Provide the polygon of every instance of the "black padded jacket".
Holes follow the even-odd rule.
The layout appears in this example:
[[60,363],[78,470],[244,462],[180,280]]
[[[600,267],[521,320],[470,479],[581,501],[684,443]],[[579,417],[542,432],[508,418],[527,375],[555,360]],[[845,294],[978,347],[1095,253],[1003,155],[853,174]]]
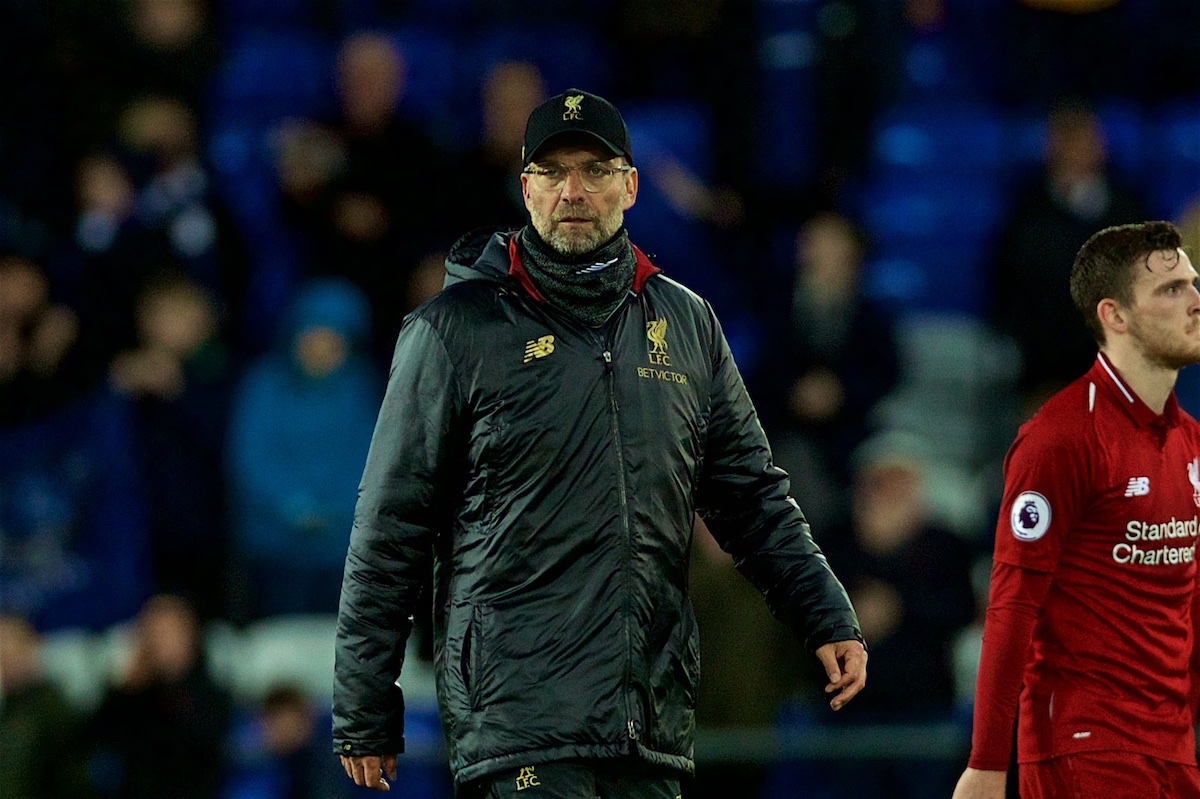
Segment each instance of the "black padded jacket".
[[432,558],[436,688],[451,768],[460,784],[503,769],[556,760],[637,754],[651,762],[691,772],[699,663],[697,627],[687,593],[687,562],[696,512],[776,614],[812,650],[828,642],[861,638],[853,609],[790,495],[787,475],[772,464],[769,447],[717,319],[707,301],[661,274],[639,250],[635,284],[626,302],[599,328],[588,327],[542,300],[520,261],[511,233],[459,243],[448,259],[445,290],[407,317],[399,334],[388,387],[363,475],[347,559],[337,631],[333,719],[335,752],[354,756],[403,752],[403,701],[397,682],[423,575]]

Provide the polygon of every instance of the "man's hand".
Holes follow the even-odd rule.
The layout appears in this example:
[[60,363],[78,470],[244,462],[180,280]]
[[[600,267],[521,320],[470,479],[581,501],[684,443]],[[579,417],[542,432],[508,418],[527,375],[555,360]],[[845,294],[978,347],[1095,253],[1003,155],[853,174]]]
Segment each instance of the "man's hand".
[[982,770],[967,768],[958,781],[952,799],[1004,799],[1006,788],[1007,771]]
[[340,756],[341,761],[346,774],[354,780],[357,785],[370,788],[377,791],[390,791],[390,785],[383,775],[384,770],[387,777],[394,781],[397,775],[397,754],[381,756],[356,756],[352,757]]
[[866,673],[867,653],[862,643],[856,640],[846,640],[828,643],[816,650],[815,654],[825,670],[830,682],[825,686],[825,693],[834,695],[829,704],[834,711],[839,710],[864,688],[866,681]]

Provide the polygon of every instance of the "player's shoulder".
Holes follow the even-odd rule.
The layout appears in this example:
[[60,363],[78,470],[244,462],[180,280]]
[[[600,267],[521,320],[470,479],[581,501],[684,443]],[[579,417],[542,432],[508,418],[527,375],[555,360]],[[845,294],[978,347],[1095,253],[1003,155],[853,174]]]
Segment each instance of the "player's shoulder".
[[1097,414],[1103,415],[1108,411],[1107,400],[1098,389],[1090,375],[1086,375],[1077,379],[1050,397],[1022,427],[1022,433],[1059,440],[1065,437],[1081,435],[1095,429]]
[[505,295],[517,295],[521,288],[512,281],[475,280],[450,284],[409,313],[409,317],[423,320],[436,329],[482,325],[502,313],[498,306]]
[[711,307],[708,301],[698,293],[682,283],[660,272],[653,275],[647,280],[642,290],[651,300],[657,303],[664,303],[678,310],[684,310],[690,314],[700,317],[709,316],[712,312]]

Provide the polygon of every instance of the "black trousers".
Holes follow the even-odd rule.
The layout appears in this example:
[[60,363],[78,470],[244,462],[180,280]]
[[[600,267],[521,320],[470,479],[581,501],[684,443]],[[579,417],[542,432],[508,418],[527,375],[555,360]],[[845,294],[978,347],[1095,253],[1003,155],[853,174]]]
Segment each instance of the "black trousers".
[[550,762],[506,770],[459,787],[456,793],[457,799],[680,799],[682,772],[649,764],[635,756]]

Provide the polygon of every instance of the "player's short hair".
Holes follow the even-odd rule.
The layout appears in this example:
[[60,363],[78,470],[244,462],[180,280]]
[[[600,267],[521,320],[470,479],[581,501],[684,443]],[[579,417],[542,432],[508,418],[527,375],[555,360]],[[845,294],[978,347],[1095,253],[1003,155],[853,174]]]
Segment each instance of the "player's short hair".
[[1104,344],[1105,334],[1096,308],[1103,299],[1112,299],[1125,306],[1132,304],[1136,266],[1148,267],[1148,258],[1152,253],[1167,250],[1175,250],[1182,245],[1182,234],[1172,223],[1164,221],[1149,221],[1105,228],[1091,236],[1080,249],[1074,261],[1070,276],[1070,291],[1073,302],[1084,318],[1085,324],[1097,342]]

